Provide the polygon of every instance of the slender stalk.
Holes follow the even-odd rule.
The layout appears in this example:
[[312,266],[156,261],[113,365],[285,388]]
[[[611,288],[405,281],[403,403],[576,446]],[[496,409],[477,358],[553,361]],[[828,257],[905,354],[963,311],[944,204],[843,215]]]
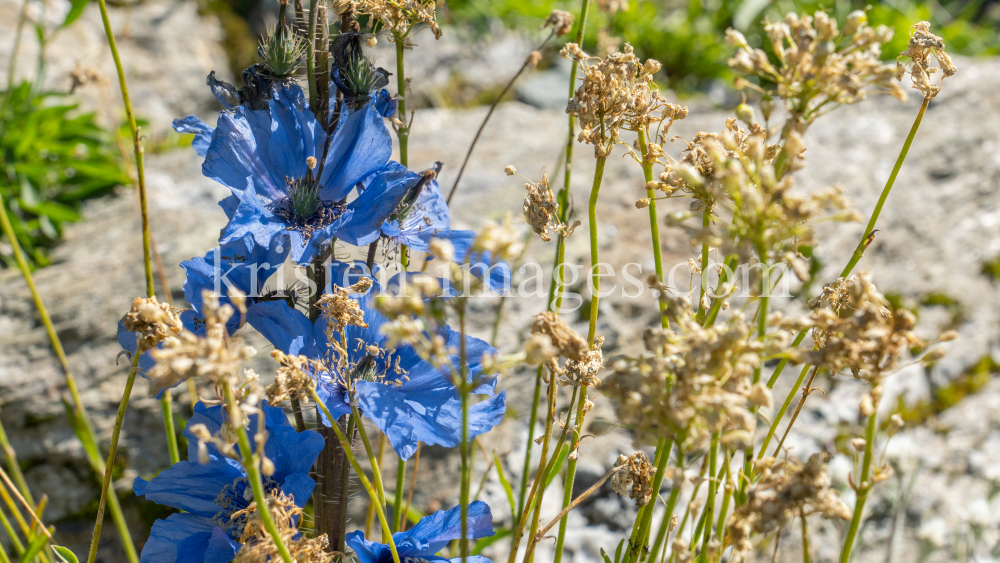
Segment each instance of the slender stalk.
[[[538,470],[536,473],[531,490],[527,498],[525,506],[517,523],[511,546],[508,563],[514,563],[521,538],[527,522],[527,513],[533,508],[537,508],[541,503],[541,498],[535,499],[536,494],[547,476],[547,471]],[[552,424],[554,416],[556,395],[556,384],[553,376],[550,380],[548,390],[548,412],[542,444],[542,450],[539,463],[539,468],[546,467],[547,457],[550,441]],[[552,464],[558,456],[553,455]],[[545,493],[543,487],[541,493]],[[534,523],[537,525],[537,518]]]
[[[370,503],[366,512],[364,532],[365,532],[365,537],[371,537],[372,532],[371,531],[375,513],[374,508],[374,504]],[[380,465],[383,458],[386,440],[385,434],[382,434],[379,439],[377,450],[377,459]],[[399,530],[393,529],[394,532]]]
[[[293,563],[293,559],[278,532],[270,513],[268,506],[268,497],[264,490],[259,465],[260,461],[254,451],[243,424],[236,425],[238,443],[241,455],[241,463],[247,475],[257,507],[257,513],[284,563]],[[236,402],[232,388],[228,380],[223,380],[222,386],[225,400],[232,421],[233,413],[239,413],[239,406]]]
[[[656,448],[660,453],[659,457],[655,459],[656,469],[652,483],[652,491],[653,497],[646,506],[637,538],[638,542],[632,547],[631,556],[631,561],[638,561],[645,556],[646,551],[640,548],[648,545],[648,541],[651,530],[654,508],[664,476],[667,463],[669,462],[671,442],[665,438],[660,438]],[[669,518],[669,514],[664,515]]]
[[406,120],[406,87],[404,57],[404,46],[405,38],[399,34],[394,32],[394,42],[396,50],[397,90],[397,96],[399,100],[398,109],[399,119],[402,124],[396,129],[400,147],[400,162],[404,167],[408,166],[408,143],[409,129]]
[[595,492],[617,472],[623,468],[617,467],[613,467],[596,483],[582,493],[568,505],[554,518],[543,528],[537,532],[527,547],[524,560],[527,561],[531,559],[535,547],[538,541],[558,522],[563,521],[564,517],[573,509]]
[[590,252],[592,267],[591,276],[593,292],[591,297],[588,341],[593,348],[596,335],[596,326],[598,314],[600,279],[598,273],[599,255],[596,208],[606,162],[606,158],[597,158],[595,172],[588,209],[590,242]]
[[[570,190],[573,154],[573,151],[576,140],[575,127],[575,117],[569,114],[568,121],[569,126],[566,147],[566,156],[564,172],[564,186],[560,195],[568,195]],[[575,43],[582,45],[585,34],[587,21],[589,12],[589,0],[582,0],[580,16],[577,18],[576,27]],[[568,90],[568,99],[573,98],[575,94],[578,69],[578,65],[572,64]],[[560,212],[564,209],[562,200],[560,202]],[[563,217],[563,221],[565,224],[565,218]]]
[[794,423],[802,409],[806,400],[812,389],[812,384],[818,371],[818,366],[813,366],[808,380],[802,390],[802,396],[788,424],[782,437],[779,441],[774,452],[774,456],[777,457],[785,440],[789,434]]
[[16,452],[10,443],[7,435],[3,426],[2,421],[0,421],[0,447],[3,448],[7,463],[8,468],[16,483],[18,488],[28,501],[34,504],[34,501],[18,462]]
[[[576,417],[570,451],[575,451],[579,446],[585,414],[585,404],[587,400],[587,388],[582,386],[577,405]],[[564,487],[563,510],[567,511],[571,505],[573,490],[575,482],[575,474],[577,469],[578,459],[572,458],[568,460]],[[563,551],[568,521],[564,519],[560,522],[557,537],[555,553],[553,563],[560,563]]]
[[719,437],[717,432],[712,435],[709,453],[709,474],[712,478],[708,484],[708,493],[705,510],[703,513],[704,523],[704,533],[702,543],[702,550],[699,559],[702,562],[707,561],[707,545],[712,534],[712,516],[714,513],[715,498],[717,490],[716,468],[717,466],[717,453],[719,445]]
[[716,527],[716,535],[721,541],[724,537],[725,523],[730,501],[733,493],[733,488],[730,483],[731,475],[730,476],[731,457],[724,448],[723,453],[723,464],[722,472],[723,478],[722,482],[723,492],[723,502],[718,517]]
[[14,87],[15,74],[19,51],[23,35],[23,28],[26,21],[28,4],[28,0],[23,0],[18,16],[15,32],[14,42],[8,64],[7,83],[7,90],[5,93],[2,110],[6,112],[6,106]]
[[141,208],[143,246],[146,286],[148,296],[153,296],[155,292],[153,278],[147,202],[144,173],[144,151],[131,104],[125,76],[110,21],[105,0],[98,0],[105,32],[115,64],[127,119],[133,138],[137,178]]
[[[657,533],[651,552],[653,556],[650,563],[656,563],[661,556],[661,546],[665,546],[666,537],[669,532],[669,526],[677,500],[681,491],[681,487],[672,485],[671,492],[668,498],[664,515]],[[676,464],[678,471],[682,471],[684,466],[684,456],[680,450],[680,440],[675,440],[677,462]]]
[[32,503],[29,503],[21,494],[4,470],[0,466],[0,477],[12,493],[25,508],[34,521],[49,540],[52,541],[52,537],[51,533],[42,521],[33,508]]
[[354,455],[347,437],[336,422],[336,418],[332,415],[316,393],[314,388],[310,387],[308,390],[312,398],[331,422],[331,427],[336,435],[347,458],[369,496],[370,500],[376,507],[376,513],[382,526],[383,537],[389,545],[394,563],[400,563],[400,559],[387,519],[379,501],[377,494]]
[[412,501],[413,494],[415,487],[416,478],[419,467],[420,455],[420,443],[418,443],[414,457],[414,463],[413,470],[411,474],[410,483],[405,507],[403,511],[404,516],[401,525],[400,531],[404,531],[407,526],[407,519],[406,515],[408,515]]
[[296,426],[297,432],[302,432],[306,429],[304,417],[300,402],[297,398],[292,398],[290,401]]
[[534,443],[534,431],[537,420],[537,413],[540,402],[544,366],[540,366],[536,374],[534,391],[531,410],[531,416],[528,422],[528,432],[524,465],[522,472],[518,501],[518,512],[514,521],[522,521],[525,508],[525,501],[530,473],[531,465],[531,454]]
[[853,514],[840,558],[840,563],[849,563],[857,535],[863,516],[864,507],[869,493],[873,484],[869,480],[876,429],[878,401],[874,401],[873,412],[868,418],[865,437],[866,441],[862,469],[861,478],[856,487],[857,495]]
[[104,477],[95,526],[93,532],[88,558],[88,563],[95,563],[97,551],[102,529],[105,509],[109,493],[114,497],[114,492],[110,490],[114,462],[116,457],[118,444],[125,414],[138,369],[139,360],[142,356],[143,350],[139,347],[133,355],[126,383],[115,420],[108,456],[105,465]]
[[[720,276],[718,287],[720,291],[729,280],[730,275],[735,273],[739,258],[737,254],[733,254],[727,257],[726,263]],[[705,318],[703,326],[710,326],[714,324],[725,298],[717,293]]]
[[172,396],[170,390],[166,390],[160,402],[162,414],[164,421],[169,456],[171,465],[180,462],[179,451],[172,410]]
[[[701,269],[699,285],[699,299],[696,319],[702,323],[707,313],[707,309],[703,304],[707,287],[708,279],[709,246],[707,241],[702,243],[700,269]],[[711,215],[707,207],[703,212],[702,228],[707,231],[711,223]]]
[[810,557],[809,534],[806,515],[802,512],[800,513],[803,555],[803,563],[810,563]]
[[[468,149],[455,181],[446,200],[449,205],[456,191],[472,153],[485,127],[496,108],[516,81],[530,64],[531,57],[529,56],[495,99],[492,103],[487,113],[479,127]],[[533,51],[541,51],[544,47],[555,35],[555,30],[553,30],[542,43],[537,46]]]
[[[48,335],[52,349],[60,364],[73,406],[72,410],[82,434],[80,438],[92,467],[97,475],[106,476],[106,467],[97,449],[97,439],[91,422],[84,407],[75,379],[71,373],[66,355],[47,309],[35,284],[31,272],[8,217],[2,196],[0,196],[0,228],[7,237],[11,245],[15,259],[29,289],[39,315]],[[129,563],[138,563],[139,559],[117,497],[112,495],[110,500],[112,516],[119,534],[120,540]]]
[[394,497],[392,531],[395,532],[401,531],[403,500],[405,485],[406,461],[398,457],[397,463],[396,487]]
[[[655,271],[658,279],[663,281],[663,270],[661,244],[657,217],[655,193],[653,189],[647,188],[646,192],[649,203],[648,209],[650,221],[650,228]],[[642,167],[646,185],[653,180],[653,165],[655,161],[649,151],[645,130],[641,128],[638,132],[638,143],[640,152],[643,156]],[[662,328],[668,328],[669,322],[662,314],[665,309],[665,303],[657,300],[661,313],[661,324]]]
[[316,36],[319,0],[310,0],[308,24],[308,34],[306,63],[310,106],[313,112],[317,112],[320,108],[319,92],[316,77]]
[[359,422],[355,425],[362,439],[362,441],[372,469],[374,482],[378,493],[379,501],[383,507],[386,505],[384,487],[381,476],[381,469],[379,466],[378,461],[369,439],[360,414],[356,405],[352,404],[352,412],[354,419]]
[[925,97],[890,175],[885,185],[860,241],[849,262],[841,273],[840,277],[847,277],[864,254],[867,247],[868,237],[873,231],[883,206],[893,186],[897,176],[907,155],[913,140],[930,102],[930,98]]
[[[29,542],[32,538],[29,523],[25,520],[13,498],[4,486],[0,483],[0,497],[11,513],[18,526]],[[16,532],[11,530],[11,537],[16,537]]]
[[461,397],[462,418],[461,423],[461,467],[462,471],[461,480],[460,498],[461,534],[459,544],[462,563],[466,563],[469,555],[468,534],[468,510],[471,482],[471,454],[469,440],[469,398],[470,386],[467,380],[466,318],[465,301],[460,301],[458,307],[458,313],[460,328],[460,381],[459,390]]

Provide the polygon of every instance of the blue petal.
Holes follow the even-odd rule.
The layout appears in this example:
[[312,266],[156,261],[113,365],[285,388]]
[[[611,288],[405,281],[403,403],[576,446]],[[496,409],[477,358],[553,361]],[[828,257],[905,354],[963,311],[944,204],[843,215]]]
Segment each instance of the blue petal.
[[199,156],[205,157],[208,149],[210,145],[215,128],[208,125],[195,116],[188,116],[182,119],[173,119],[173,127],[176,132],[184,134],[189,133],[194,135],[192,142],[192,147]]
[[[384,563],[387,557],[391,562],[391,550],[387,545],[374,542],[365,539],[363,532],[359,530],[347,534],[345,538],[345,543],[356,553],[359,563]],[[404,552],[397,545],[397,550],[401,558],[412,554]]]
[[211,520],[194,514],[183,513],[170,515],[167,519],[154,522],[148,539],[142,549],[140,563],[202,563],[216,526]]
[[217,527],[212,530],[212,535],[204,554],[204,563],[230,563],[241,546],[238,542],[233,541],[221,528]]
[[374,102],[376,111],[384,118],[388,118],[394,115],[398,108],[398,102],[387,90],[383,89],[377,93],[373,93]]
[[[403,538],[411,538],[426,546],[422,551],[411,555],[414,556],[434,555],[446,546],[448,542],[461,538],[461,507],[457,506],[449,510],[436,512],[423,518],[410,530],[392,535],[398,545]],[[495,532],[492,523],[492,516],[489,506],[483,501],[474,501],[468,505],[468,523],[466,539],[475,539],[493,536]]]
[[292,85],[288,87],[272,87],[272,97],[269,103],[272,122],[272,135],[267,156],[274,159],[271,166],[283,169],[288,178],[301,178],[307,174],[306,158],[317,156],[317,149],[325,145],[326,135],[313,113],[309,108],[302,90],[298,85]]
[[285,301],[269,301],[259,303],[249,309],[247,316],[249,324],[262,333],[267,340],[279,350],[287,354],[296,355],[304,355],[310,358],[320,358],[320,352],[313,323],[300,311],[290,308]]
[[[409,411],[414,439],[427,443],[447,447],[456,447],[461,441],[461,402],[452,388],[450,395],[446,390],[407,395],[406,402]],[[487,432],[501,422],[505,412],[506,400],[505,391],[469,407],[469,434],[470,438]]]
[[284,494],[293,498],[296,505],[303,508],[308,502],[316,484],[315,480],[306,473],[294,473],[286,477],[281,485],[281,489]]
[[[119,321],[117,331],[117,339],[119,344],[125,351],[129,352],[129,356],[134,355],[138,346],[136,333],[128,331],[124,325],[124,316]],[[150,370],[156,364],[147,350],[140,358],[139,363],[139,374],[145,377],[145,372]]]
[[267,249],[277,245],[272,244],[277,236],[285,231],[288,225],[284,220],[267,209],[266,203],[258,194],[253,186],[248,186],[240,196],[240,201],[232,218],[221,231],[220,243],[224,244],[244,238],[248,235],[252,235],[257,244]]
[[218,204],[223,210],[228,220],[232,220],[234,217],[238,208],[240,200],[237,196],[231,194],[223,199]]
[[273,478],[280,483],[285,481],[286,476],[294,474],[307,474],[324,446],[325,440],[320,434],[311,430],[306,430],[300,433],[290,426],[269,427],[269,433],[265,448],[265,455],[275,464],[275,472]]
[[217,127],[202,167],[204,176],[214,179],[232,190],[234,195],[240,196],[249,187],[254,187],[257,193],[277,197],[284,192],[286,182],[285,169],[271,170],[264,156],[270,152],[271,116],[269,111],[251,110],[241,106],[232,112],[221,112]]
[[348,195],[355,185],[381,168],[388,162],[392,151],[392,142],[382,116],[375,108],[375,99],[358,111],[352,112],[341,118],[327,154],[320,183],[322,187],[321,198],[325,201],[341,201]]
[[[226,418],[226,412],[222,405],[208,406],[199,401],[195,406],[193,415],[188,421],[183,432],[189,443],[188,456],[189,460],[197,459],[197,438],[190,430],[193,426],[199,424],[204,425],[209,433],[213,435],[218,435]],[[265,426],[268,431],[273,433],[280,429],[285,428],[292,429],[282,408],[268,406],[266,401],[262,401],[262,408],[265,414]],[[228,457],[224,457],[212,444],[206,444],[210,454],[219,457],[239,469],[239,462]],[[252,429],[257,427],[257,415],[252,413],[249,417],[249,424]]]
[[136,495],[143,496],[158,504],[169,506],[206,517],[213,517],[220,509],[214,502],[224,487],[246,475],[240,470],[235,468],[218,457],[211,456],[208,464],[203,464],[180,461],[147,482],[137,477],[133,484],[133,489]]
[[413,434],[414,428],[410,419],[409,408],[403,395],[392,385],[388,385],[380,382],[358,381],[355,385],[358,405],[364,416],[372,421],[386,436],[399,457],[406,460],[415,452],[417,445],[417,439]]
[[338,237],[350,244],[361,246],[374,242],[380,236],[380,228],[385,220],[392,213],[411,187],[419,181],[420,175],[413,173],[395,161],[391,161],[383,168],[377,172],[365,190],[353,201],[347,207],[355,212],[352,221],[338,232]]
[[371,278],[374,283],[374,287],[370,292],[378,292],[379,288],[378,275],[381,269],[381,265],[376,263],[370,270],[364,261],[357,260],[352,262],[333,261],[327,265],[327,275],[326,277],[329,287],[327,291],[332,291],[332,286],[347,287],[355,284],[363,277]]

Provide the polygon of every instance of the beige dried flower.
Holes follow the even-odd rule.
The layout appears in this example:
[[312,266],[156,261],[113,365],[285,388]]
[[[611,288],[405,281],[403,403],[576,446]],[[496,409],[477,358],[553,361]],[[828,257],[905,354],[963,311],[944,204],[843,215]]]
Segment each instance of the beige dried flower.
[[773,458],[765,458],[754,463],[757,470],[762,476],[760,482],[748,491],[747,503],[738,508],[728,519],[727,527],[734,549],[738,552],[745,552],[752,549],[751,534],[766,536],[782,527],[789,518],[819,513],[828,519],[836,518],[847,520],[851,518],[851,512],[831,486],[832,482],[827,472],[825,458],[820,454],[813,454],[805,465],[796,460],[779,461]]
[[372,286],[372,280],[367,277],[363,277],[352,286],[344,288],[334,285],[332,294],[326,294],[320,297],[316,304],[321,310],[328,323],[326,333],[329,340],[333,342],[335,333],[341,333],[347,326],[369,327],[364,321],[364,313],[359,304],[358,300],[351,297],[351,294],[365,294]]
[[530,53],[526,60],[526,63],[528,66],[535,67],[540,63],[542,59],[542,55],[540,51],[535,50]]
[[764,90],[745,80],[737,82],[738,87],[758,89],[763,95],[781,98],[791,117],[786,127],[801,131],[816,118],[842,104],[849,104],[864,100],[871,91],[884,91],[903,101],[906,93],[895,79],[895,67],[880,60],[882,46],[892,39],[892,30],[884,26],[869,27],[864,12],[851,13],[843,31],[838,30],[838,23],[821,10],[812,15],[790,13],[780,22],[766,22],[765,30],[778,64],[772,64],[764,50],[751,48],[742,34],[734,30],[727,31],[727,40],[739,49],[729,63],[731,67],[741,72],[759,77],[776,85],[774,90]]
[[[389,32],[389,37],[398,36],[403,39],[417,24],[423,24],[430,28],[436,39],[440,39],[442,33],[436,20],[436,0],[357,0],[355,4],[355,10],[358,14],[367,15],[382,22],[385,30]],[[404,42],[404,48],[413,48],[409,42]]]
[[568,12],[560,10],[552,10],[550,14],[543,24],[542,29],[551,26],[556,36],[564,36],[568,34],[572,31],[574,20],[574,16]]
[[158,302],[155,296],[147,298],[135,298],[129,311],[123,319],[124,326],[127,330],[138,334],[138,354],[155,347],[166,338],[178,335],[183,328],[180,318],[169,304]]
[[[331,563],[334,559],[334,554],[330,550],[329,542],[326,534],[311,538],[301,535],[295,524],[297,519],[301,521],[302,509],[298,508],[293,501],[278,490],[273,490],[268,499],[268,510],[278,534],[293,560],[298,563]],[[267,563],[281,560],[278,549],[259,516],[256,502],[252,502],[246,509],[234,513],[232,517],[246,522],[240,541],[242,545],[236,555],[233,563]]]
[[[571,226],[561,222],[558,216],[558,203],[549,185],[549,178],[545,169],[543,169],[540,182],[536,183],[522,176],[526,181],[525,187],[527,192],[524,199],[523,210],[525,220],[542,240],[547,242],[551,240],[550,231],[564,237],[569,237],[581,223],[576,220]],[[512,166],[508,167],[513,170]]]
[[176,336],[171,336],[163,340],[161,347],[152,349],[150,353],[156,364],[147,375],[151,382],[150,393],[155,395],[161,390],[173,387],[182,381],[195,377],[206,377],[215,384],[228,380],[231,384],[237,381],[239,366],[246,360],[254,356],[257,352],[253,347],[241,345],[239,339],[229,337],[225,324],[235,312],[230,305],[219,305],[219,300],[207,289],[203,294],[203,312],[205,327],[205,336],[199,336],[184,329]]
[[[897,79],[901,80],[905,74],[910,74],[912,87],[920,92],[928,99],[934,99],[939,92],[944,79],[956,74],[957,70],[950,57],[945,51],[945,45],[942,38],[930,33],[930,22],[919,22],[911,27],[908,48],[897,57]],[[940,70],[942,75],[936,85],[932,78]],[[929,59],[933,56],[940,68],[931,66]],[[898,61],[904,57],[910,58],[906,66]]]
[[485,251],[489,252],[492,260],[510,260],[516,258],[520,253],[523,247],[522,238],[512,226],[510,213],[507,213],[502,223],[487,221],[474,240],[470,250],[474,253]]
[[287,400],[296,399],[307,403],[310,395],[308,390],[316,385],[310,373],[316,369],[318,363],[302,355],[294,356],[285,354],[279,350],[273,350],[271,356],[280,364],[273,383],[265,388],[269,403],[273,406],[278,405]]
[[562,56],[574,59],[583,73],[582,82],[567,106],[566,112],[580,119],[581,130],[578,140],[595,145],[595,154],[598,159],[606,158],[614,141],[620,141],[620,133],[622,129],[635,131],[664,120],[662,112],[667,103],[652,78],[652,73],[659,69],[659,63],[647,61],[643,63],[634,53],[633,47],[626,42],[622,52],[613,53],[601,59],[589,56],[576,43],[568,43],[561,51]]
[[627,11],[629,8],[628,0],[598,0],[598,8],[609,15],[619,11]]
[[611,477],[611,486],[614,491],[621,496],[627,496],[635,501],[637,507],[645,506],[651,499],[653,494],[651,482],[652,474],[652,467],[645,452],[640,451],[630,456],[620,455],[613,466],[622,468]]
[[557,351],[558,355],[562,356],[568,359],[579,361],[583,360],[589,350],[586,340],[579,336],[558,313],[547,311],[534,315],[535,320],[531,329],[531,333],[549,336],[551,343]]

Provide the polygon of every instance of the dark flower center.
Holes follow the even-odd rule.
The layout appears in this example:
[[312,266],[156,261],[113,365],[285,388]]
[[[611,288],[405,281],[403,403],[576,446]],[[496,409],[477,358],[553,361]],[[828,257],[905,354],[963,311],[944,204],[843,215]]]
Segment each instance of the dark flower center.
[[320,196],[320,186],[314,179],[310,169],[304,177],[297,179],[287,179],[286,190],[288,196],[274,212],[288,223],[286,230],[299,230],[305,239],[310,238],[314,231],[321,230],[329,225],[343,214],[345,207],[342,203],[323,201]]
[[[211,519],[233,539],[239,539],[248,521],[248,515],[245,511],[254,500],[252,488],[247,477],[240,477],[231,484],[225,486],[215,500],[215,504],[220,507],[220,511]],[[265,478],[264,489],[265,495],[269,495],[272,491],[280,489],[279,483],[270,478]]]

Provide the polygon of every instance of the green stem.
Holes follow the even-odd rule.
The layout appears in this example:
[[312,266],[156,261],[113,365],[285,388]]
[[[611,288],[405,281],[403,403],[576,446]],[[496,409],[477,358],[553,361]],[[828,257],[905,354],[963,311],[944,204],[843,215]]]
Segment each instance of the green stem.
[[[720,276],[718,287],[719,292],[728,281],[730,273],[734,274],[737,267],[739,258],[737,254],[732,254],[727,258],[725,266]],[[713,300],[712,304],[705,318],[703,326],[710,326],[714,324],[720,311],[725,298],[717,293]]]
[[397,129],[397,135],[400,147],[400,162],[404,167],[408,166],[408,142],[409,130],[406,121],[406,88],[404,58],[404,44],[405,38],[399,34],[394,32],[394,42],[396,50],[397,90],[397,96],[399,100],[398,108],[399,120],[403,123]]
[[[663,270],[661,245],[656,207],[655,190],[647,188],[646,193],[649,200],[648,209],[655,271],[658,279],[663,282]],[[642,167],[646,185],[653,181],[653,156],[649,154],[645,129],[640,129],[638,133],[638,143],[640,152],[643,156]],[[665,309],[665,303],[658,300],[661,313],[661,328],[669,328],[669,320],[662,314]]]
[[[707,314],[707,310],[702,306],[707,288],[708,278],[709,246],[706,240],[702,245],[701,253],[699,298],[696,319],[700,322],[704,322],[704,319]],[[702,226],[703,230],[708,230],[711,223],[711,214],[707,208],[702,213],[703,217]]]
[[724,465],[722,469],[723,481],[723,502],[718,517],[716,527],[716,535],[720,540],[724,538],[724,527],[729,506],[733,490],[732,486],[728,486],[730,479],[730,472],[731,458],[724,449],[723,456]]
[[468,532],[468,513],[471,482],[471,455],[469,437],[469,399],[470,385],[468,379],[466,337],[466,316],[465,301],[459,301],[458,312],[460,331],[460,381],[459,390],[461,397],[462,418],[461,423],[461,482],[460,499],[461,533],[459,542],[461,559],[462,563],[466,563],[469,555]]
[[[645,509],[637,538],[638,542],[632,548],[631,561],[639,561],[645,558],[647,551],[641,548],[647,546],[652,524],[654,509],[670,455],[672,442],[660,437],[656,449],[659,454],[654,461],[656,468],[652,483],[652,497]],[[669,513],[665,513],[665,517],[669,517]]]
[[312,398],[320,408],[331,423],[331,427],[336,435],[347,458],[369,496],[371,502],[375,504],[377,515],[382,526],[383,535],[389,545],[394,563],[401,563],[390,528],[383,509],[378,501],[378,496],[354,455],[350,444],[346,436],[339,426],[336,420],[316,393],[314,388],[309,386],[308,390]]
[[172,410],[172,395],[170,390],[166,390],[160,401],[162,414],[165,427],[168,449],[171,465],[180,462],[179,451]]
[[401,531],[401,527],[403,512],[403,500],[405,485],[406,461],[398,457],[397,464],[396,487],[394,495],[393,516],[392,529],[393,533]]
[[861,479],[857,484],[857,495],[853,514],[840,558],[840,563],[849,563],[854,545],[863,516],[864,507],[869,493],[873,484],[869,480],[876,429],[878,400],[874,402],[872,414],[868,418],[865,437],[866,442],[862,465]]
[[841,273],[840,277],[847,277],[864,254],[867,247],[868,237],[873,231],[883,206],[893,186],[897,176],[907,155],[920,124],[930,102],[930,98],[925,98],[897,159],[891,174],[884,187],[876,206],[859,243],[854,252],[850,261]]
[[11,475],[18,488],[24,497],[33,505],[35,504],[29,488],[27,484],[18,462],[16,452],[10,443],[7,435],[3,426],[2,421],[0,421],[0,445],[3,449],[5,454],[8,468]]
[[707,561],[707,545],[711,537],[712,527],[712,520],[715,506],[715,498],[717,490],[717,479],[716,475],[718,443],[719,439],[718,432],[712,434],[711,443],[709,453],[709,474],[712,478],[708,484],[708,492],[705,509],[703,514],[704,522],[704,533],[702,541],[702,550],[698,561],[704,562]]
[[[0,507],[0,523],[7,533],[18,557],[20,557],[24,552],[24,547],[3,511]],[[9,559],[7,558],[5,549],[0,548],[0,554],[2,554],[4,562],[9,562]]]
[[[579,387],[580,395],[577,403],[576,422],[569,452],[575,451],[579,445],[584,419],[586,413],[584,409],[587,398],[587,387]],[[577,469],[578,459],[572,458],[568,460],[564,489],[562,509],[567,509],[573,499],[573,490],[575,482],[575,474]],[[560,563],[563,550],[568,522],[566,518],[560,520],[553,563]]]
[[100,500],[87,563],[94,563],[101,534],[105,509],[109,494],[115,497],[114,492],[110,490],[114,462],[116,457],[118,444],[125,414],[138,369],[139,360],[142,356],[143,350],[139,347],[133,355],[129,372],[114,424],[112,436],[105,468]]
[[593,349],[596,333],[596,326],[598,314],[600,279],[598,269],[599,259],[598,236],[597,230],[598,228],[596,210],[598,197],[602,182],[606,162],[606,158],[598,158],[597,160],[588,209],[590,241],[590,254],[592,266],[591,276],[593,293],[591,297],[588,341]]
[[[254,453],[245,428],[243,424],[235,425],[236,426],[238,443],[241,455],[241,463],[247,474],[247,478],[250,484],[257,507],[257,513],[284,563],[294,563],[276,527],[268,509],[268,498],[264,490],[259,465],[260,461]],[[230,423],[233,423],[233,413],[239,412],[239,407],[236,402],[229,380],[223,380],[223,387],[224,395],[230,415]]]
[[803,556],[803,563],[810,563],[811,559],[810,556],[809,535],[806,515],[800,512],[802,538]]
[[142,223],[143,251],[147,296],[152,297],[155,293],[153,278],[149,224],[144,172],[144,152],[129,95],[125,75],[119,54],[110,21],[105,0],[98,0],[105,32],[115,64],[127,119],[133,138],[137,175],[136,179],[139,193]]
[[320,110],[319,105],[319,92],[315,74],[316,68],[316,44],[315,46],[319,0],[311,0],[309,9],[307,51],[306,63],[307,67],[306,71],[308,83],[310,107],[314,113]]
[[356,427],[361,437],[364,448],[369,460],[372,470],[374,482],[380,503],[384,507],[386,504],[383,482],[381,476],[381,469],[378,462],[377,457],[369,439],[359,411],[356,405],[352,402],[351,408],[354,419],[358,421]]
[[[37,310],[48,335],[53,352],[59,361],[72,402],[72,410],[77,427],[81,429],[79,437],[95,474],[102,477],[106,474],[106,467],[97,448],[97,439],[91,422],[86,412],[75,380],[69,368],[69,363],[53,323],[34,281],[32,274],[8,217],[2,196],[0,196],[0,227],[10,242],[16,262],[28,286]],[[111,511],[123,548],[130,563],[138,563],[139,559],[117,497],[113,495],[110,500]]]
[[[527,504],[518,520],[512,540],[508,563],[514,563],[520,542],[527,520],[528,513],[535,509],[536,515],[533,522],[532,535],[537,528],[537,510],[541,503],[541,497],[544,496],[545,488],[543,484],[546,479],[548,470],[544,471],[536,471],[531,490],[526,500]],[[547,467],[548,453],[554,416],[556,396],[556,383],[551,376],[548,388],[548,405],[546,421],[542,444],[542,450],[539,462],[539,468]],[[553,464],[558,455],[553,455],[551,466]],[[536,494],[540,495],[537,499]]]
[[[681,491],[681,487],[672,485],[671,492],[666,505],[666,509],[658,530],[651,552],[653,556],[649,563],[657,563],[659,557],[667,535],[669,531],[669,526],[677,500]],[[678,471],[683,471],[684,463],[684,457],[680,450],[680,441],[676,439],[675,444],[677,451],[677,467]]]

